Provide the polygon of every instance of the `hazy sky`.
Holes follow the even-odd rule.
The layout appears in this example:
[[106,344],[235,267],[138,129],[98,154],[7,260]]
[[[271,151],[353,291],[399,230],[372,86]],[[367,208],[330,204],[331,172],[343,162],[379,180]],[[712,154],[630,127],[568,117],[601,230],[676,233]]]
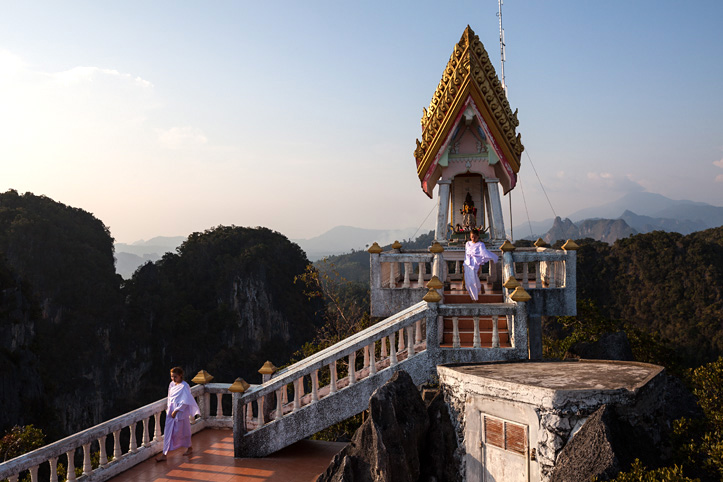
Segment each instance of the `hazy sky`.
[[[294,238],[313,237],[337,225],[387,229],[419,226],[436,203],[421,192],[413,155],[422,109],[429,103],[454,46],[468,23],[480,37],[499,71],[497,0],[471,2],[387,1],[344,2],[338,1],[208,2],[34,2],[0,1],[0,193],[9,189],[46,195],[57,201],[89,211],[108,225],[117,242],[131,242],[159,235],[184,235],[218,225],[267,226]],[[618,198],[627,192],[641,190],[723,206],[723,3],[719,1],[507,1],[502,9],[507,48],[506,77],[512,109],[518,108],[524,146],[520,181],[532,220],[553,217],[530,163],[531,158],[558,216]],[[514,225],[527,221],[520,187],[512,194]],[[423,227],[433,226],[433,212]]]

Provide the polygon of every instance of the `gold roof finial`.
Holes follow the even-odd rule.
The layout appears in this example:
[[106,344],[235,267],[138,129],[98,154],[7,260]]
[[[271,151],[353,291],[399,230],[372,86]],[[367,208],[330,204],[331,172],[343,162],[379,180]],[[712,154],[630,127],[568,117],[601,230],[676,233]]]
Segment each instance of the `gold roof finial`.
[[518,286],[513,292],[510,296],[511,299],[516,302],[525,302],[530,301],[531,297],[528,292],[524,290],[521,286]]
[[425,301],[429,303],[435,303],[441,301],[442,297],[434,288],[430,288],[423,298],[423,301]]
[[368,250],[369,253],[374,254],[378,254],[382,252],[383,250],[378,244],[377,242],[374,242]]
[[402,244],[397,240],[396,239],[392,245],[392,249],[400,249],[402,248]]
[[547,244],[542,238],[538,238],[534,243],[534,247],[535,246],[539,248],[542,248],[547,246]]
[[569,239],[562,245],[562,249],[566,251],[573,251],[577,250],[581,247],[580,246],[576,244],[573,240]]
[[504,252],[510,252],[515,250],[516,248],[509,240],[505,240],[505,242],[500,246],[500,250]]
[[257,372],[263,375],[269,375],[274,373],[277,369],[277,367],[273,365],[273,363],[269,361],[266,361],[262,367]]
[[228,390],[233,393],[242,393],[246,391],[250,386],[243,378],[237,378],[234,383],[230,385]]

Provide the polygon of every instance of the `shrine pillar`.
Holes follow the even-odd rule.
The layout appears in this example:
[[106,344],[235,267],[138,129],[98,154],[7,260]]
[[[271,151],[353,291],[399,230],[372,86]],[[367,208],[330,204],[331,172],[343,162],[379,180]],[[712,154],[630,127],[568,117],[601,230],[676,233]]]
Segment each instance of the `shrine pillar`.
[[499,190],[499,179],[489,178],[484,180],[486,189],[484,191],[485,202],[489,223],[489,231],[490,241],[497,241],[502,242],[506,237]]
[[438,196],[439,200],[438,204],[437,221],[435,233],[435,240],[441,244],[446,245],[447,243],[448,223],[448,219],[450,195],[450,190],[451,180],[445,180],[441,179],[437,181],[438,189]]

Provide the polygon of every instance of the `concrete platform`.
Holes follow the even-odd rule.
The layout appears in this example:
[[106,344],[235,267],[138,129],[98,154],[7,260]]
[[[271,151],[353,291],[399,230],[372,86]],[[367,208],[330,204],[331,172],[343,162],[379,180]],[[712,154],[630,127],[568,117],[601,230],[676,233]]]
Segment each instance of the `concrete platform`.
[[458,431],[463,433],[465,450],[464,467],[459,467],[469,480],[484,480],[548,481],[559,453],[595,410],[607,404],[642,418],[653,414],[664,398],[666,383],[663,367],[643,363],[595,360],[566,361],[491,363],[437,367],[441,386],[452,411]]

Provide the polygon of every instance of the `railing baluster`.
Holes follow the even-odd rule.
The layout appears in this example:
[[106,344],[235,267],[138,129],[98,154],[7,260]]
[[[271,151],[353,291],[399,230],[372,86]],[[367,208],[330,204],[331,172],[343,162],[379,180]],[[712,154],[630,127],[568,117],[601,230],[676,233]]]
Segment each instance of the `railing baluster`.
[[513,325],[513,316],[511,315],[506,315],[507,327],[509,339],[509,342],[512,347],[514,347],[514,330],[511,328],[515,325]]
[[258,412],[257,417],[257,428],[259,428],[263,426],[265,422],[264,417],[264,409],[263,411],[265,395],[263,395],[257,399],[257,408]]
[[369,366],[369,347],[367,346],[364,347],[363,357],[364,357],[363,361],[363,365],[362,369],[370,367]]
[[381,340],[381,346],[380,355],[382,361],[388,357],[387,344],[387,337],[383,337]]
[[414,325],[411,325],[406,328],[408,337],[408,359],[415,355],[414,329]]
[[395,268],[397,267],[397,263],[396,262],[392,262],[388,264],[390,268],[389,273],[390,278],[389,279],[389,287],[392,288],[396,288],[396,281]]
[[75,475],[74,454],[74,449],[66,452],[67,460],[67,467],[66,478],[67,482],[73,482],[77,480]]
[[337,364],[336,360],[334,360],[329,364],[330,370],[330,377],[331,379],[330,384],[330,393],[335,393],[337,390]]
[[276,420],[282,419],[283,415],[283,403],[282,392],[287,387],[283,387],[276,390],[276,403],[277,401],[276,410],[276,414],[275,416]]
[[369,356],[369,374],[373,376],[376,372],[375,348],[375,342],[371,342],[373,343],[366,348],[368,348]]
[[293,410],[294,411],[298,410],[301,406],[301,398],[299,395],[299,379],[298,379],[293,382],[294,389],[294,393]]
[[393,332],[389,334],[390,350],[390,366],[394,366],[398,363],[397,356],[395,338],[395,333]]
[[105,444],[107,435],[103,435],[98,439],[99,447],[99,466],[106,466],[108,463],[106,448]]
[[492,330],[493,328],[492,336],[492,340],[491,344],[492,348],[499,348],[500,346],[499,334],[498,319],[498,315],[493,315],[492,318]]
[[557,286],[556,287],[557,262],[548,262],[548,270],[549,284],[549,288],[556,288]]
[[282,401],[283,405],[287,405],[289,403],[288,396],[288,383],[285,385],[284,385],[282,393]]
[[113,432],[114,438],[114,460],[119,460],[122,456],[122,454],[120,442],[120,430]]
[[410,288],[411,284],[411,271],[413,270],[413,266],[412,262],[405,262],[404,265],[404,271],[405,269],[403,288]]
[[254,418],[253,415],[253,406],[252,404],[253,400],[247,404],[247,411],[246,416],[247,424],[252,422]]
[[349,379],[349,386],[353,385],[356,381],[355,361],[356,359],[356,352],[352,352],[349,356],[349,371],[348,369],[349,375],[348,374]]
[[58,458],[59,457],[53,457],[48,460],[50,467],[50,482],[58,482],[57,466]]
[[223,411],[222,398],[223,394],[224,393],[220,392],[216,394],[217,398],[217,404],[215,418],[219,418],[223,417]]
[[37,482],[39,481],[38,476],[38,466],[34,466],[30,468],[29,469],[29,470],[31,478],[31,482]]
[[534,266],[535,274],[535,288],[543,288],[542,282],[541,279],[541,262],[539,261],[535,261],[533,265]]
[[529,290],[529,264],[528,262],[524,262],[523,264],[522,262],[522,285],[525,290]]
[[92,472],[92,468],[90,448],[90,443],[86,443],[88,444],[83,444],[83,453],[84,457],[83,462],[83,475],[88,475]]
[[398,340],[397,353],[398,353],[402,352],[405,348],[405,344],[404,329],[400,329],[400,333],[398,336]]
[[8,477],[8,481],[11,482],[18,482],[18,475],[12,475]]
[[459,348],[460,346],[460,339],[458,323],[458,317],[453,317],[453,348]]
[[415,338],[415,343],[419,345],[422,341],[422,321],[420,318],[420,320],[416,322],[415,333],[416,333]]
[[145,418],[144,420],[143,418],[143,425],[142,444],[145,448],[146,447],[150,445],[149,428],[149,418]]
[[418,277],[417,288],[424,288],[424,277],[426,270],[426,263],[424,262],[418,262]]
[[480,322],[478,315],[473,318],[474,325],[474,329],[473,348],[481,348],[480,330],[479,325],[479,320]]
[[318,401],[318,390],[319,386],[318,375],[318,369],[317,369],[312,372],[311,376],[312,386],[312,396],[311,398],[312,402]]
[[160,419],[162,412],[158,412],[154,414],[154,436],[153,441],[156,442],[160,442],[162,436]]
[[137,425],[136,421],[129,426],[130,432],[130,436],[129,453],[135,453],[137,450],[136,426]]

